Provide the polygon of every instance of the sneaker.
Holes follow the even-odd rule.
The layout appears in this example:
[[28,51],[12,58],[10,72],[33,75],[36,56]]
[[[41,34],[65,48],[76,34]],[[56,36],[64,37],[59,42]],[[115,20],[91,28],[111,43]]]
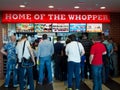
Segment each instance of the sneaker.
[[19,84],[18,84],[12,86],[15,88],[19,86]]
[[53,81],[52,81],[47,84],[49,85],[53,84]]
[[8,85],[4,85],[5,88],[8,88]]
[[72,88],[67,88],[67,90],[72,90]]
[[42,85],[42,83],[40,82],[38,82],[38,85]]
[[42,86],[44,85],[40,82],[38,82],[37,85]]
[[28,84],[27,89],[30,89],[30,85],[29,86]]
[[24,90],[26,87],[26,85],[24,85]]

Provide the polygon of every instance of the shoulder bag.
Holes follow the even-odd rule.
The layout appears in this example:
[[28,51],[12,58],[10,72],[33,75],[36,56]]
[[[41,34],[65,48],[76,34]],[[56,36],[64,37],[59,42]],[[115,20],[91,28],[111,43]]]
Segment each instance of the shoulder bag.
[[34,66],[34,63],[32,59],[31,53],[29,49],[30,48],[27,48],[30,54],[30,56],[27,60],[24,56],[23,58],[25,46],[26,41],[25,41],[23,46],[22,57],[22,62],[21,63],[22,67],[28,68]]

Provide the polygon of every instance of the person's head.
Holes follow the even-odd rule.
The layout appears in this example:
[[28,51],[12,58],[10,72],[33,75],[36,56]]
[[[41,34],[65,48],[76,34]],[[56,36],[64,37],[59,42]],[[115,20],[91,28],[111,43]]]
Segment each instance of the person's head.
[[47,34],[43,34],[42,36],[43,40],[47,39]]
[[72,41],[68,38],[65,43],[67,44],[71,42]]
[[76,36],[73,34],[71,34],[68,38],[72,41],[76,41]]
[[39,42],[39,40],[37,38],[34,42],[34,46],[35,44],[37,46]]
[[108,37],[108,42],[112,43],[113,41],[112,37]]
[[84,34],[83,33],[82,39],[87,39],[87,36]]
[[13,36],[10,36],[11,41],[14,42],[16,41],[16,39],[15,35],[11,35]]
[[60,41],[61,40],[61,36],[58,36],[57,39],[57,41]]
[[94,36],[92,39],[93,43],[96,42],[101,42],[101,37],[99,36]]
[[27,39],[27,36],[23,35],[21,38],[21,40]]

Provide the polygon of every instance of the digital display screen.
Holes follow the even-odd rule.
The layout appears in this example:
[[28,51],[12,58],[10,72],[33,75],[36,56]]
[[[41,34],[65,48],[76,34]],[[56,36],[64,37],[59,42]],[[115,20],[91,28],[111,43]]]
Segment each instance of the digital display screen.
[[69,24],[67,23],[53,23],[52,26],[52,32],[69,32]]
[[34,24],[28,23],[19,23],[21,24],[16,24],[16,31],[19,32],[34,32]]
[[102,32],[102,24],[100,22],[99,24],[97,23],[93,24],[87,24],[87,28],[86,32]]
[[52,32],[52,24],[50,23],[35,23],[34,28],[35,28],[35,32]]
[[70,32],[86,32],[86,24],[84,23],[71,23],[70,26]]

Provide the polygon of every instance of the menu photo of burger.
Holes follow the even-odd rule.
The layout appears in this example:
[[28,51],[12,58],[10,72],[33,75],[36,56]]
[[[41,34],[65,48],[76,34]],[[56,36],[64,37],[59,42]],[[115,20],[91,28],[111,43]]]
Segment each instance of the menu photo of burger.
[[52,24],[50,23],[35,23],[35,32],[51,32],[52,30]]
[[16,24],[16,31],[19,32],[34,32],[34,24],[30,23],[19,23],[21,24]]
[[87,28],[86,32],[102,32],[102,24],[100,23],[96,23],[94,24],[87,24]]

